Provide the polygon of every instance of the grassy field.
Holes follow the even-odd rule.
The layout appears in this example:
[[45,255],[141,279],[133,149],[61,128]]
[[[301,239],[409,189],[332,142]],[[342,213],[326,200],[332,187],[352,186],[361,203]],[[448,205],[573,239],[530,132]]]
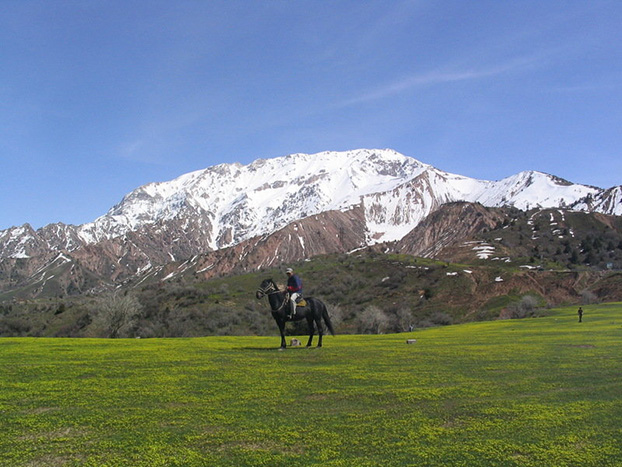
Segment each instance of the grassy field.
[[[555,310],[549,318],[474,323],[391,335],[326,337],[324,349],[293,348],[277,352],[278,337],[234,337],[122,340],[3,338],[0,347],[0,466],[52,466],[79,465],[102,466],[400,466],[404,465],[447,466],[622,466],[622,304],[586,306],[583,324],[577,322],[576,308]],[[416,339],[416,344],[406,344],[406,339]]]

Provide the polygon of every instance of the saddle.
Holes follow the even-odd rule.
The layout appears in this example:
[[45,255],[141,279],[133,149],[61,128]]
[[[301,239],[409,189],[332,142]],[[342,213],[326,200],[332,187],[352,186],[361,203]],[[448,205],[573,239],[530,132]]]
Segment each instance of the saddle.
[[[306,300],[302,297],[298,297],[296,300],[296,307],[303,307],[307,306],[307,304]],[[287,298],[289,301],[289,294],[288,292]]]

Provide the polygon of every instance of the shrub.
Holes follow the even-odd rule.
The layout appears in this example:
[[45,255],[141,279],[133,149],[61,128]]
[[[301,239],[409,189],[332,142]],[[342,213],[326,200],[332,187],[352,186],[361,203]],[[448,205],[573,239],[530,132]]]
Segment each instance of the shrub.
[[519,319],[534,316],[538,304],[538,300],[536,297],[529,295],[525,295],[519,301],[514,303],[510,305],[502,311],[499,317],[502,319]]
[[435,311],[430,317],[430,321],[436,325],[451,325],[453,322],[453,318],[448,314],[444,312],[439,311]]
[[20,317],[5,317],[0,320],[0,336],[7,337],[17,337],[28,336],[30,331],[32,327],[26,318]]
[[386,312],[388,319],[387,331],[392,332],[405,332],[410,330],[414,325],[414,320],[411,312],[408,308],[401,306],[403,307],[395,307],[390,309]]
[[599,302],[599,300],[597,296],[592,292],[586,289],[581,292],[581,301],[583,305],[595,304]]
[[113,338],[124,337],[131,337],[134,325],[135,326],[142,311],[142,306],[136,297],[128,293],[124,294],[112,293],[99,298],[96,304],[95,316],[91,325],[91,330],[96,336]]
[[368,333],[379,334],[385,332],[389,325],[390,320],[386,313],[380,308],[371,304],[370,306],[366,307],[362,314],[358,318],[358,331],[362,333]]

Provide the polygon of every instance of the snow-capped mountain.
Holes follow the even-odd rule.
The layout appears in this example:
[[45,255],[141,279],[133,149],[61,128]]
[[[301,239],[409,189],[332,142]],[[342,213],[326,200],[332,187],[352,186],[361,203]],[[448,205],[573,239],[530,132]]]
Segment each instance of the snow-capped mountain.
[[105,264],[106,276],[119,279],[176,260],[184,260],[198,254],[233,246],[253,238],[269,235],[299,220],[331,211],[346,212],[355,208],[363,212],[360,246],[381,242],[400,240],[440,206],[455,201],[476,202],[488,207],[513,206],[522,210],[553,207],[622,215],[622,187],[616,187],[606,190],[568,182],[553,176],[533,171],[523,172],[499,181],[485,181],[448,173],[389,149],[381,150],[362,149],[344,152],[325,152],[313,155],[297,154],[271,159],[260,159],[248,165],[223,164],[183,175],[171,181],[144,185],[128,194],[106,214],[90,223],[79,226],[52,224],[36,231],[27,225],[0,231],[0,287],[5,290],[16,260],[30,261],[23,274],[34,273],[57,260],[61,254],[70,261],[81,259],[86,263]]
[[363,150],[340,153],[326,152],[314,155],[297,154],[275,159],[258,160],[249,165],[224,164],[184,175],[170,182],[148,184],[132,192],[108,213],[95,221],[80,228],[79,235],[86,241],[120,235],[159,222],[182,218],[201,218],[203,234],[207,236],[209,249],[215,249],[230,246],[248,238],[272,232],[298,219],[330,210],[343,210],[360,203],[362,198],[373,193],[388,191],[430,168],[416,160],[405,157],[393,151],[374,151]]

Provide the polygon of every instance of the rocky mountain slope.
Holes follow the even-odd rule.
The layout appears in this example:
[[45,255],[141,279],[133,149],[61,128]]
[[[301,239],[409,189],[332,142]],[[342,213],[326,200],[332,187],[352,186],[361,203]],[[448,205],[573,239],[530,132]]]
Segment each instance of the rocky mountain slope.
[[224,164],[187,174],[169,182],[153,183],[134,190],[106,214],[90,223],[79,226],[52,224],[35,231],[28,225],[0,231],[0,291],[21,290],[22,295],[81,293],[147,276],[169,276],[181,263],[203,273],[224,274],[242,266],[258,268],[329,252],[347,251],[383,242],[402,241],[424,221],[427,231],[424,242],[418,233],[409,235],[416,238],[422,253],[433,256],[446,239],[435,236],[433,224],[445,221],[443,216],[428,217],[450,202],[463,201],[480,204],[468,215],[473,216],[484,207],[512,207],[522,210],[541,208],[559,208],[616,215],[622,214],[621,187],[602,189],[568,182],[553,176],[536,172],[524,172],[499,181],[483,181],[448,173],[391,150],[358,150],[345,152],[326,152],[314,155],[298,154],[272,159],[258,160],[248,165]]

